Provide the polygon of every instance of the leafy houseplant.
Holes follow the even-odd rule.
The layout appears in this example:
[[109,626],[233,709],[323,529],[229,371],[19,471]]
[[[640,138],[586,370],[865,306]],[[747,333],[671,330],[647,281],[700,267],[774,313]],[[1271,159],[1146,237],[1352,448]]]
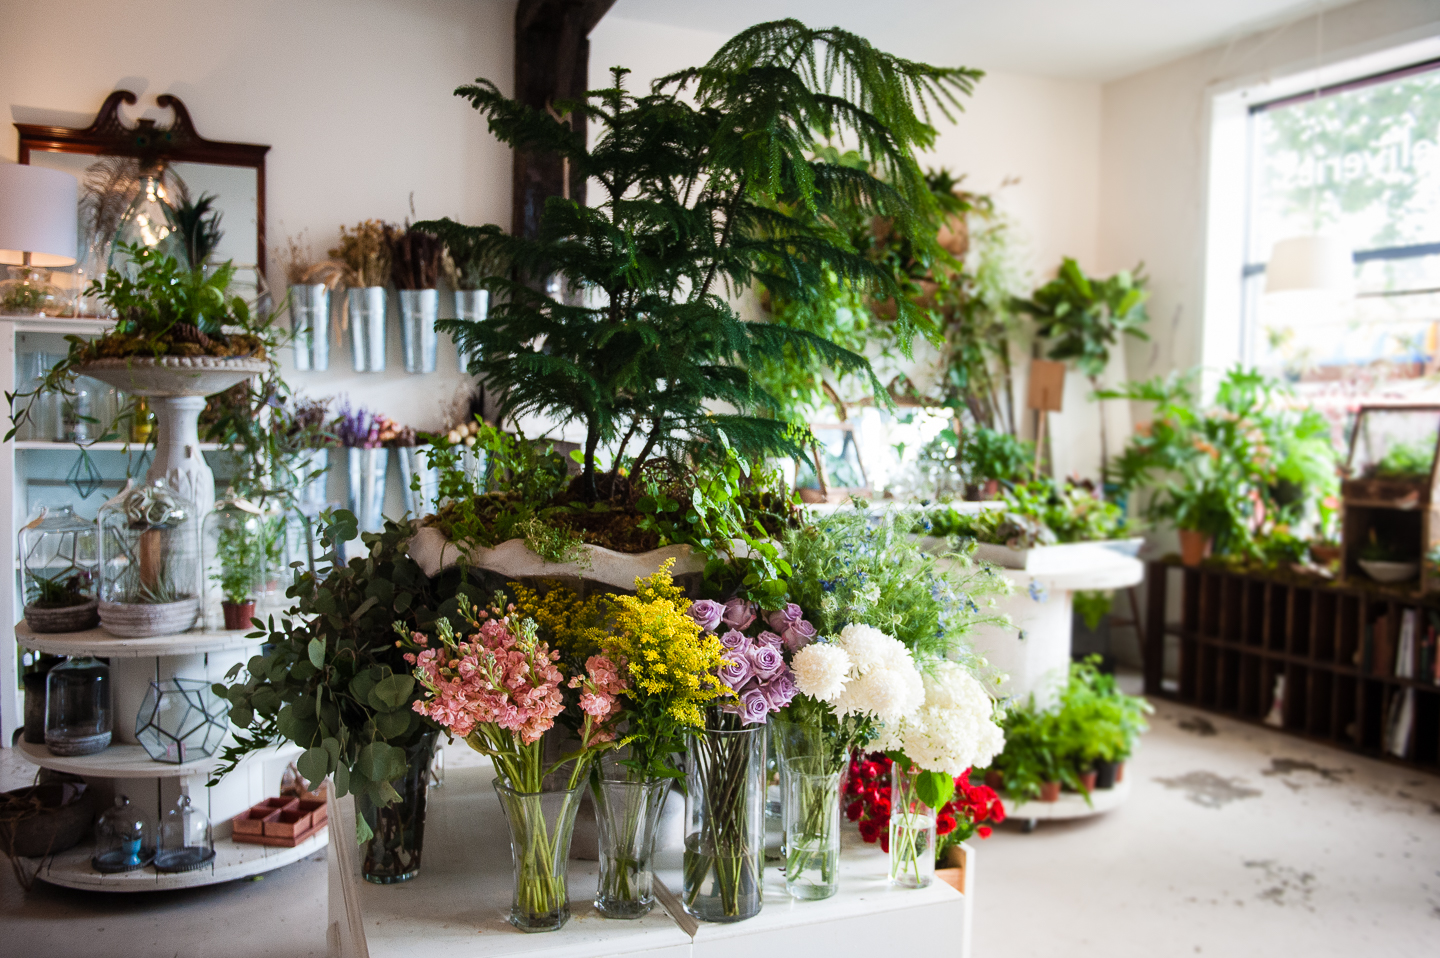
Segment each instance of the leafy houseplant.
[[[586,502],[601,501],[622,478],[627,454],[642,465],[654,455],[722,457],[727,441],[746,453],[804,452],[784,422],[755,415],[773,406],[748,369],[758,357],[788,348],[842,371],[867,371],[865,359],[803,330],[740,321],[722,293],[755,283],[801,299],[827,269],[890,297],[894,281],[822,225],[825,213],[858,207],[910,227],[934,201],[912,154],[935,136],[917,106],[946,110],[971,83],[971,73],[900,60],[841,30],[810,30],[794,20],[756,25],[727,42],[706,65],[664,77],[639,97],[624,89],[624,69],[615,70],[613,86],[556,107],[564,113],[582,109],[601,127],[592,148],[546,113],[505,97],[485,79],[456,91],[487,115],[492,133],[514,148],[556,153],[603,191],[593,207],[556,197],[548,199],[537,240],[509,237],[494,225],[469,231],[477,246],[514,267],[515,275],[488,277],[486,288],[501,295],[487,322],[441,321],[473,357],[472,368],[503,394],[504,416],[540,412],[584,426],[577,494]],[[826,139],[848,137],[880,176],[821,157]],[[553,299],[531,288],[548,275],[565,293]],[[600,467],[601,448],[617,443],[608,472]],[[719,401],[735,407],[733,415],[710,412],[706,405]],[[439,232],[456,228],[422,222],[416,227]]]
[[247,629],[255,612],[257,593],[263,586],[267,555],[267,528],[258,508],[243,500],[234,500],[218,503],[216,510],[206,521],[215,527],[215,557],[218,567],[210,576],[220,589],[224,626],[228,630]]
[[[1149,317],[1143,305],[1147,299],[1146,280],[1139,266],[1134,272],[1122,271],[1106,279],[1087,277],[1072,258],[1065,257],[1053,280],[1034,291],[1029,299],[1015,299],[1014,309],[1035,318],[1037,338],[1049,341],[1049,359],[1073,361],[1099,396],[1099,379],[1109,364],[1111,351],[1125,335],[1149,339],[1142,327]],[[1107,445],[1103,415],[1100,424],[1101,469],[1103,474],[1107,467]]]

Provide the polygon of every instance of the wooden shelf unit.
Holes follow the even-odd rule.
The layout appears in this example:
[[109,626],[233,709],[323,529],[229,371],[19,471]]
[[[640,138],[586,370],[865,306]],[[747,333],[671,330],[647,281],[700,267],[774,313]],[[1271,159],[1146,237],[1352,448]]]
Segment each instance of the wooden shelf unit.
[[[1279,578],[1207,568],[1188,568],[1167,560],[1149,563],[1144,693],[1259,724],[1271,710],[1276,677],[1285,675],[1282,730],[1337,747],[1440,774],[1440,687],[1421,671],[1419,649],[1433,613],[1440,617],[1440,598],[1401,590]],[[1382,750],[1390,698],[1403,689],[1416,690],[1411,748],[1403,760]],[[1407,679],[1393,674],[1401,616],[1408,608],[1416,611],[1416,676]],[[1178,685],[1167,688],[1163,680],[1167,636],[1178,644]],[[1180,622],[1167,622],[1166,599],[1172,576],[1180,577]],[[1386,621],[1390,641],[1374,642],[1375,625]]]

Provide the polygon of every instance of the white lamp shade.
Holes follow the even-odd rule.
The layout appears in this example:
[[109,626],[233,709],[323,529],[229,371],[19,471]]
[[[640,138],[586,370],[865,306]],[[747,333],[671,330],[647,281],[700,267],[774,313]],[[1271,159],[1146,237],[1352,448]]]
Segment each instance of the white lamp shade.
[[1351,250],[1343,241],[1333,237],[1312,235],[1287,238],[1276,242],[1266,269],[1266,293],[1301,291],[1319,291],[1341,296],[1353,294],[1354,274],[1354,262]]
[[18,265],[24,263],[24,254],[30,254],[30,264],[39,267],[64,267],[76,263],[78,206],[78,180],[66,172],[27,165],[0,163],[0,264]]

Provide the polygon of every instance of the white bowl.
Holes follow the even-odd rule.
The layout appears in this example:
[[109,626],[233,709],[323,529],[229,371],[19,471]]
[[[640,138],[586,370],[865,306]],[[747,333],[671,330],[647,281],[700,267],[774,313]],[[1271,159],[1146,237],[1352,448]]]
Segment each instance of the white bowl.
[[1359,564],[1365,573],[1374,580],[1381,583],[1399,583],[1415,578],[1419,570],[1419,563],[1413,562],[1399,562],[1368,560],[1359,560]]

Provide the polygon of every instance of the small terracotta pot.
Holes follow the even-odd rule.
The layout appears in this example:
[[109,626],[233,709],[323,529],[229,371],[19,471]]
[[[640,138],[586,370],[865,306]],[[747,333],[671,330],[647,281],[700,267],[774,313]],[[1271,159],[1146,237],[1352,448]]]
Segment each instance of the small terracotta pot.
[[1079,775],[1083,791],[1087,793],[1092,792],[1096,789],[1097,773],[1093,768],[1091,770],[1083,772]]
[[241,630],[250,628],[251,620],[254,616],[256,605],[254,601],[243,603],[222,602],[222,609],[224,620],[224,626],[226,630]]
[[984,780],[984,784],[994,790],[1002,789],[1004,776],[1002,770],[996,769],[990,769],[985,773]]
[[1311,543],[1309,548],[1312,558],[1324,566],[1337,561],[1341,558],[1341,549],[1340,545],[1321,543]]
[[1115,780],[1117,783],[1124,781],[1125,762],[1121,760],[1116,766]]
[[1194,530],[1180,529],[1179,533],[1182,563],[1188,567],[1199,566],[1204,560],[1210,556],[1213,545],[1213,537],[1208,534]]
[[1054,802],[1058,801],[1061,793],[1061,782],[1057,781],[1047,781],[1041,783],[1039,801],[1044,802]]
[[1095,765],[1096,773],[1095,787],[1102,790],[1111,789],[1115,786],[1118,763],[1098,760]]

